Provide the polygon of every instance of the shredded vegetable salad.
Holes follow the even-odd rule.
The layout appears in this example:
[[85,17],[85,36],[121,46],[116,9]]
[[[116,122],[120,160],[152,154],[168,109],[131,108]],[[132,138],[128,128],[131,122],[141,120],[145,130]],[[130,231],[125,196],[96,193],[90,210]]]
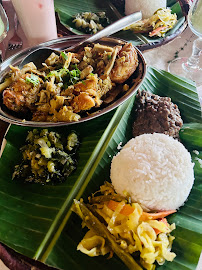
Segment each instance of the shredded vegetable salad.
[[177,21],[177,15],[172,13],[170,9],[161,8],[163,9],[158,9],[150,18],[139,21],[123,29],[126,30],[131,30],[135,33],[149,33],[149,36],[152,37],[154,36],[163,37],[167,31],[173,28]]
[[112,257],[114,253],[124,262],[129,269],[143,269],[151,270],[155,269],[155,263],[162,264],[166,261],[171,261],[176,257],[175,253],[171,252],[171,248],[174,237],[170,234],[175,228],[175,224],[170,225],[165,217],[177,211],[175,210],[153,213],[144,212],[139,203],[131,203],[130,196],[124,197],[117,194],[110,183],[106,182],[103,186],[101,186],[99,191],[89,197],[89,204],[85,204],[82,200],[78,201],[74,200],[73,211],[79,215],[83,221],[83,226],[87,226],[89,230],[78,245],[77,249],[91,257],[102,255],[110,254],[109,257]]

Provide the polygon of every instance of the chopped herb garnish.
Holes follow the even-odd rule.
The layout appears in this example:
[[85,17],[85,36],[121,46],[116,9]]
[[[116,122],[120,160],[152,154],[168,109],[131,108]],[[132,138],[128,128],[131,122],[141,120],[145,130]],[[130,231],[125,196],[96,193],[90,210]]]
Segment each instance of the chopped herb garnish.
[[58,70],[51,71],[47,76],[47,78],[50,77],[55,76],[56,80],[57,81],[64,84],[64,88],[65,88],[70,85],[75,84],[80,80],[80,75],[81,71],[76,67],[77,68],[70,71],[68,69],[64,68],[62,68]]
[[107,56],[107,57],[109,61],[112,57],[109,53]]
[[66,60],[68,59],[68,57],[66,53],[65,52],[61,52],[61,56]]
[[63,77],[67,75],[69,71],[69,70],[65,68],[60,68],[62,69],[52,71],[47,75],[47,79],[49,77],[55,76],[56,80],[59,82],[63,82]]
[[35,86],[39,84],[39,77],[35,75],[34,75],[32,72],[30,77],[27,76],[26,79],[26,83],[32,83],[34,87]]
[[70,71],[69,72],[69,77],[70,75],[69,79],[70,85],[73,84],[77,83],[80,79],[80,75],[81,71],[77,68],[75,69],[74,69]]
[[71,69],[78,69],[78,65],[76,64],[71,64]]

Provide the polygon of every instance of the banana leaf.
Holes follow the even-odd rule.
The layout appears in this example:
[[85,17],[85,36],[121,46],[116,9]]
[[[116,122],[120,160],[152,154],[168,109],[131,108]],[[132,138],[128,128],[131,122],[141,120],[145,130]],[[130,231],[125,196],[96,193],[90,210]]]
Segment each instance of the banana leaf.
[[[18,163],[21,157],[19,151],[20,146],[24,143],[27,132],[31,128],[15,126],[11,126],[6,137],[7,143],[0,161],[0,203],[1,207],[0,216],[0,241],[17,251],[29,257],[34,258],[60,269],[104,269],[127,269],[116,256],[109,260],[103,257],[91,258],[76,250],[77,245],[86,232],[81,227],[81,221],[71,210],[72,199],[81,197],[86,200],[91,193],[96,191],[105,180],[109,180],[109,174],[111,159],[118,151],[118,145],[126,143],[132,136],[133,107],[135,95],[116,110],[98,118],[85,123],[75,124],[73,128],[80,136],[81,144],[79,150],[79,157],[77,170],[62,184],[54,186],[49,185],[43,186],[36,184],[25,184],[17,182],[11,180],[14,165]],[[168,220],[176,223],[177,228],[174,232],[176,238],[172,250],[177,253],[176,259],[171,263],[167,263],[162,266],[157,266],[157,269],[195,269],[198,261],[202,246],[201,210],[202,206],[201,195],[202,189],[201,185],[202,173],[200,158],[202,158],[201,145],[198,149],[199,132],[202,128],[201,109],[194,83],[188,80],[179,78],[164,71],[153,68],[148,68],[146,77],[141,88],[163,96],[170,96],[173,102],[178,104],[185,124],[184,130],[192,128],[194,136],[183,132],[183,142],[187,148],[191,146],[190,150],[195,164],[195,183],[188,200],[182,208]],[[52,130],[65,134],[71,131],[73,127],[63,127]]]
[[[104,0],[100,1],[92,0],[77,0],[76,2],[73,0],[54,0],[55,9],[58,14],[61,23],[69,30],[73,33],[80,35],[85,33],[77,29],[76,29],[75,25],[72,21],[72,17],[78,13],[89,11],[92,12],[96,12],[105,11],[107,17],[113,22],[119,19],[124,16],[123,12],[119,12],[116,8],[110,1]],[[149,34],[134,34],[132,31],[129,30],[125,31],[120,31],[112,36],[126,40],[136,46],[143,44],[152,44],[156,43],[161,42],[162,38],[154,37],[152,38],[147,35]],[[167,0],[167,7],[171,8],[172,12],[177,14],[178,21],[174,27],[165,34],[165,38],[166,37],[170,36],[176,33],[185,21],[185,17],[183,15],[179,2],[174,0]]]
[[[153,68],[149,68],[147,75],[141,88],[162,96],[170,96],[173,102],[177,103],[182,113],[182,117],[185,123],[182,130],[184,144],[189,150],[189,146],[194,146],[195,151],[191,152],[192,158],[195,163],[195,183],[188,200],[180,210],[169,218],[170,223],[175,222],[177,227],[174,233],[175,238],[173,246],[173,250],[178,255],[173,262],[167,262],[161,266],[157,266],[157,269],[176,269],[184,270],[196,268],[202,248],[202,229],[201,224],[202,218],[201,214],[202,206],[201,194],[202,190],[201,182],[202,178],[202,170],[200,160],[202,158],[201,143],[201,134],[202,126],[201,111],[195,87],[193,83],[187,80],[183,80],[165,72]],[[47,263],[62,269],[75,269],[79,270],[84,269],[127,269],[116,256],[109,260],[101,256],[94,258],[89,257],[76,250],[77,245],[85,234],[85,231],[81,229],[81,220],[73,213],[72,213],[61,235],[49,255],[43,258]],[[85,201],[89,195],[97,190],[104,181],[109,179],[110,162],[113,156],[118,152],[117,145],[124,144],[132,137],[132,133],[131,129],[133,118],[133,106],[135,97],[133,97],[125,113],[116,128],[111,133],[106,143],[98,156],[94,165],[89,173],[85,184],[77,195],[78,200],[81,196]],[[200,140],[200,146],[197,145]]]
[[[0,203],[1,207],[0,216],[1,223],[0,236],[1,242],[30,257],[34,257],[39,251],[43,249],[48,240],[63,219],[65,214],[65,210],[69,205],[71,201],[70,197],[74,197],[79,189],[81,182],[84,181],[93,160],[89,157],[96,157],[96,152],[99,152],[99,148],[95,148],[102,134],[106,128],[113,114],[113,112],[93,121],[89,122],[84,125],[78,125],[73,128],[78,134],[81,139],[81,144],[79,148],[79,159],[77,169],[68,179],[65,183],[54,186],[49,185],[41,186],[33,184],[27,185],[11,180],[14,167],[22,158],[19,149],[24,143],[27,135],[27,131],[32,129],[12,125],[6,137],[7,143],[0,162],[0,169],[1,173],[0,180]],[[57,129],[51,129],[63,134],[67,134],[73,129],[64,127]],[[89,160],[89,163],[85,162]]]

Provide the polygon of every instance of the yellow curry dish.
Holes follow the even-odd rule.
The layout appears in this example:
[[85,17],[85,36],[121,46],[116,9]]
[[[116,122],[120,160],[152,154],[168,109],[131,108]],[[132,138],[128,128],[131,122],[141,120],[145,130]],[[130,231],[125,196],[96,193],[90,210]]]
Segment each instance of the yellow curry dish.
[[59,55],[54,52],[46,59],[41,69],[38,69],[33,62],[28,63],[20,70],[18,67],[10,66],[10,71],[5,80],[0,86],[0,92],[3,92],[3,103],[9,110],[19,114],[26,119],[29,114],[32,121],[43,122],[68,122],[77,121],[84,115],[91,113],[102,105],[104,99],[109,95],[112,101],[121,93],[126,92],[129,88],[127,81],[138,66],[138,56],[135,48],[129,43],[112,47],[97,43],[86,46],[77,52],[68,52],[62,51]]

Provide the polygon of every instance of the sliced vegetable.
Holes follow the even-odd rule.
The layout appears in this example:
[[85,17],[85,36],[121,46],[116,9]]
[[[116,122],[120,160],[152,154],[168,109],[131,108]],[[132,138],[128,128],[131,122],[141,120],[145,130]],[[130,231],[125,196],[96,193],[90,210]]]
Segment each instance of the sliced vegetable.
[[68,58],[68,57],[66,53],[62,51],[61,54],[61,55],[66,61]]
[[50,72],[47,76],[48,77],[46,78],[55,76],[56,80],[59,82],[63,82],[63,77],[65,77],[68,73],[68,69],[64,68],[62,68],[58,70],[54,70]]
[[[177,211],[175,210],[168,210],[170,211],[166,211],[155,213],[151,213],[143,212],[143,213],[140,219],[143,221],[147,220],[152,219],[152,220],[159,219],[166,224],[167,224],[167,220],[164,217],[174,213]],[[125,204],[122,209],[121,208],[120,214],[126,215],[127,216],[133,213],[134,212],[134,208],[129,204]],[[117,207],[119,204],[119,202],[112,200],[110,200],[107,205],[111,210],[115,211]]]
[[105,225],[99,221],[99,219],[95,216],[93,214],[87,207],[84,203],[80,202],[81,201],[74,200],[74,203],[72,209],[76,214],[80,216],[80,217],[85,223],[89,229],[91,229],[104,238],[105,238],[106,242],[110,247],[116,254],[124,263],[128,268],[129,269],[134,270],[142,270],[142,267],[139,266],[130,254],[124,251],[116,242],[114,236],[110,234]]
[[27,82],[25,83],[30,83],[34,85],[32,86],[35,86],[39,84],[39,77],[35,75],[34,75],[32,72],[30,77],[27,76],[25,80]]
[[159,27],[155,29],[151,32],[149,34],[150,37],[152,37],[158,34],[161,30],[166,29],[166,26],[162,26],[160,27]]
[[77,134],[74,132],[73,132],[69,134],[67,138],[67,144],[66,148],[68,151],[72,151],[77,145],[78,147],[79,141]]
[[[125,204],[122,209],[121,208],[120,214],[126,215],[127,216],[133,213],[134,212],[134,208],[128,204]],[[114,211],[115,211],[117,207],[119,204],[120,203],[113,200],[110,200],[108,204],[107,203],[108,208],[109,208]]]
[[167,216],[176,212],[176,210],[167,210],[169,211],[164,211],[155,213],[151,213],[143,212],[140,219],[142,220],[140,221],[144,221],[150,219],[150,220],[161,219]]
[[81,71],[77,68],[75,69],[74,69],[70,71],[69,72],[69,80],[68,84],[71,84],[69,85],[77,83],[80,79],[80,75]]
[[[163,222],[167,227],[168,225],[168,223],[166,218],[163,218],[158,221]],[[154,229],[154,230],[157,236],[159,233],[161,233],[161,231],[155,228]]]
[[0,84],[0,93],[2,93],[4,89],[6,89],[12,82],[12,78],[5,78],[5,81],[4,82]]

